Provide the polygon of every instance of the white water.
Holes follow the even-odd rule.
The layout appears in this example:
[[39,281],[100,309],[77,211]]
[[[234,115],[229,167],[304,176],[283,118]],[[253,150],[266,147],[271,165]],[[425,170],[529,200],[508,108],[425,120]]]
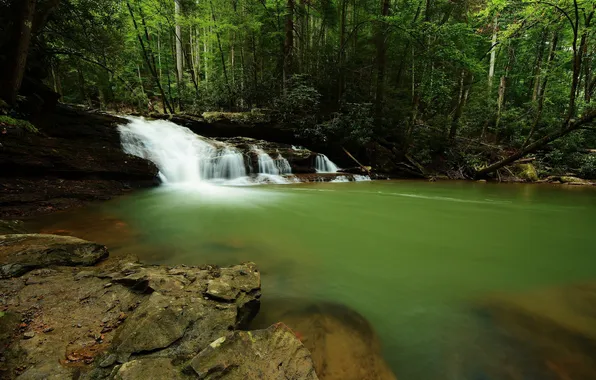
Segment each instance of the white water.
[[338,172],[339,169],[326,155],[322,154],[318,154],[315,159],[315,168],[318,174],[319,173],[334,173]]
[[291,174],[291,168],[289,162],[279,154],[277,159],[272,159],[267,153],[255,146],[253,150],[258,154],[258,170],[255,176],[251,177],[247,176],[245,160],[245,156],[234,147],[224,143],[203,138],[195,134],[189,129],[165,120],[148,120],[136,117],[128,117],[129,124],[119,126],[123,150],[129,154],[147,159],[155,163],[159,170],[159,176],[163,183],[171,185],[194,184],[207,182],[230,185],[249,185],[257,183],[272,183],[279,184],[291,182],[281,175]]

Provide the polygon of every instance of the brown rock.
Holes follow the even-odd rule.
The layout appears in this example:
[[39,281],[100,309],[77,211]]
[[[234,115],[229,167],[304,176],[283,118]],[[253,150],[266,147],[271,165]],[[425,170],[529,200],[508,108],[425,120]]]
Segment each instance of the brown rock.
[[264,330],[250,331],[237,331],[231,334],[218,338],[191,360],[190,365],[201,379],[260,379],[281,380],[290,379],[313,380],[317,378],[309,352],[295,336],[291,330],[283,324],[276,324]]
[[0,235],[0,278],[7,278],[19,276],[34,269],[52,266],[86,266],[94,264],[108,256],[107,247],[77,238],[66,236],[35,234],[13,234],[11,235]]

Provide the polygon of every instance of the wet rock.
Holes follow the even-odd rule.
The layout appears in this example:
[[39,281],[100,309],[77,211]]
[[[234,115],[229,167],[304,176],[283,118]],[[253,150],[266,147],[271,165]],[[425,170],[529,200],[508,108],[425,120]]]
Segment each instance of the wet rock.
[[88,266],[96,263],[108,256],[107,247],[73,237],[53,235],[33,234],[14,234],[12,235],[0,235],[0,278],[7,278],[19,276],[34,269],[52,266]]
[[30,133],[8,134],[2,137],[0,155],[0,217],[17,217],[42,214],[81,205],[94,200],[108,199],[126,192],[128,187],[141,187],[154,186],[156,182],[157,168],[147,160],[125,154],[121,148],[117,125],[127,121],[114,116],[87,112],[69,106],[59,106],[36,124],[41,133]]
[[0,220],[0,235],[5,234],[13,234],[17,233],[21,234],[23,233],[27,233],[27,232],[22,221],[16,220]]
[[280,321],[289,326],[304,345],[311,353],[316,372],[320,379],[331,380],[394,380],[395,376],[389,368],[383,358],[379,339],[366,319],[356,312],[342,305],[327,303],[314,304],[293,300],[270,305],[255,321],[255,326],[262,326],[274,320]]
[[[556,287],[539,289],[527,292],[495,295],[481,301],[480,310],[488,317],[487,322],[498,329],[500,341],[505,342],[508,349],[508,372],[514,374],[519,378],[564,379],[596,379],[596,283],[592,282]],[[496,371],[495,376],[503,375]]]
[[202,378],[235,379],[296,379],[313,380],[318,378],[316,374],[308,351],[296,337],[288,327],[282,324],[276,324],[264,330],[250,331],[237,331],[226,336],[218,338],[191,360],[190,367]]
[[[124,278],[131,280],[131,284],[137,284],[141,278],[152,292],[149,298],[137,308],[132,316],[128,318],[114,340],[113,348],[120,362],[126,361],[130,355],[164,349],[154,355],[178,357],[190,357],[214,339],[232,329],[243,327],[257,314],[260,304],[260,274],[255,265],[251,263],[225,268],[214,268],[180,267],[169,269],[162,267],[129,267],[123,271],[112,274],[112,282],[122,282]],[[211,295],[219,289],[218,297]]]
[[136,380],[159,379],[177,380],[190,379],[195,378],[184,374],[172,365],[171,359],[165,358],[148,358],[146,359],[133,360],[123,364],[119,369],[114,379],[117,380]]
[[183,301],[173,299],[155,292],[141,305],[115,338],[113,343],[119,362],[125,362],[131,354],[153,351],[167,347],[182,337],[189,325],[199,317],[197,311]]

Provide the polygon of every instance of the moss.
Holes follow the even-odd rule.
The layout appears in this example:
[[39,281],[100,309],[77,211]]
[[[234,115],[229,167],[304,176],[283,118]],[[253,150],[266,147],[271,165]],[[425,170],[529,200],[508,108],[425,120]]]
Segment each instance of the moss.
[[253,123],[264,122],[268,121],[268,117],[265,113],[258,111],[253,111],[251,112],[205,112],[201,115],[209,122],[222,121],[230,121],[240,123],[246,123],[248,124]]
[[34,133],[38,133],[39,131],[35,126],[28,121],[20,119],[16,119],[8,116],[2,115],[0,115],[0,126],[9,126],[21,128]]
[[518,176],[522,179],[528,181],[534,182],[539,180],[539,178],[536,170],[534,166],[530,163],[525,163],[527,164],[517,164],[516,167],[516,171]]

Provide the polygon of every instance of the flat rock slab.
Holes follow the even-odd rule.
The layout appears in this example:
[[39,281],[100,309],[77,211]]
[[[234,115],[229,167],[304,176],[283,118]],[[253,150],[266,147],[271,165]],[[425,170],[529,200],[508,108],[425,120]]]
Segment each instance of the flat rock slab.
[[38,234],[12,234],[10,235],[0,235],[0,278],[18,277],[34,269],[56,266],[88,266],[93,265],[103,259],[108,257],[108,251],[105,246],[77,238],[65,236]]
[[313,380],[318,379],[309,351],[302,344],[288,327],[280,323],[263,330],[252,331],[236,331],[226,336],[221,337],[214,341],[191,360],[190,367],[198,374],[200,379],[227,379],[231,380],[250,379],[260,379],[281,380],[290,379]]

